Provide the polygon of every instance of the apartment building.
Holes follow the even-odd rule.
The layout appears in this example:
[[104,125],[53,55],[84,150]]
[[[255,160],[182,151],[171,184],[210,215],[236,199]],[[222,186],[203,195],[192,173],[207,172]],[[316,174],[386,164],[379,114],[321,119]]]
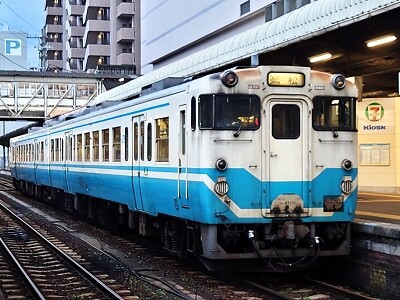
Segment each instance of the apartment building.
[[292,11],[318,0],[219,0],[191,1],[189,6],[182,0],[154,0],[141,2],[141,42],[143,51],[142,56],[142,73],[147,73],[160,68],[180,59],[216,44]]
[[41,61],[43,70],[59,70],[75,72],[93,72],[99,69],[106,70],[110,72],[122,72],[126,74],[140,74],[140,1],[136,0],[45,0],[46,19],[43,34]]

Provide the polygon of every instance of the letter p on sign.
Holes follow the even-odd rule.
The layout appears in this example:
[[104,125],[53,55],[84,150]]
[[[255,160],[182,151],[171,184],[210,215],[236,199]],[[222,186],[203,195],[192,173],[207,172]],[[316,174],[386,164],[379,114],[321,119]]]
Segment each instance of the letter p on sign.
[[5,55],[21,56],[21,40],[19,39],[5,39]]

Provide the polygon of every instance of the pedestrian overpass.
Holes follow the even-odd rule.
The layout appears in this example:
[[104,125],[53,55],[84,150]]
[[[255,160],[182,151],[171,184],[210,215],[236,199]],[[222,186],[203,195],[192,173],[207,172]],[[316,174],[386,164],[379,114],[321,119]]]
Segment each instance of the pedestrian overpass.
[[[102,93],[125,82],[129,81],[134,78],[130,74],[90,73],[43,72],[29,71],[10,71],[0,70],[0,121],[2,121],[3,134],[0,138],[0,145],[9,147],[9,138],[26,133],[32,127],[41,125],[45,120],[81,107],[91,105],[95,98]],[[5,132],[4,128],[7,121],[19,121],[31,121],[32,123],[26,126],[11,132]]]
[[25,120],[42,122],[44,120],[70,111],[80,107],[88,105],[99,95],[107,90],[131,79],[128,75],[112,74],[100,74],[52,72],[16,71],[0,71],[0,120],[4,121],[11,120]]

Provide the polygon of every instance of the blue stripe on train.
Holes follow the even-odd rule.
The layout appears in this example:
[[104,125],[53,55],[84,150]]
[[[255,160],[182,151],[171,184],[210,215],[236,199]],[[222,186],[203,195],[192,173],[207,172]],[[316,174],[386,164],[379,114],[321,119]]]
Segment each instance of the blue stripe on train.
[[[341,195],[340,184],[344,175],[350,176],[354,179],[357,173],[356,168],[349,172],[342,169],[327,169],[311,182],[262,182],[243,169],[231,169],[221,172],[213,168],[207,169],[188,169],[191,173],[208,175],[212,180],[216,181],[217,177],[222,175],[226,177],[230,187],[229,195],[234,203],[242,210],[260,210],[260,217],[245,218],[246,212],[242,211],[244,218],[235,216],[219,198],[202,182],[189,181],[189,200],[178,198],[177,179],[160,179],[141,176],[141,185],[142,191],[135,193],[131,176],[112,175],[106,170],[131,170],[131,167],[109,166],[99,165],[89,168],[96,169],[104,168],[105,172],[93,173],[87,168],[88,173],[83,172],[85,168],[80,165],[74,165],[74,167],[81,167],[81,172],[69,172],[66,183],[64,171],[53,168],[50,172],[51,183],[55,187],[78,194],[83,194],[125,204],[131,209],[139,208],[153,215],[163,213],[206,223],[253,222],[263,222],[267,223],[271,220],[261,217],[261,209],[270,207],[270,202],[280,194],[299,192],[307,194],[309,188],[313,192],[309,193],[310,199],[307,207],[319,208],[323,207],[323,195]],[[50,185],[48,170],[38,168],[36,176],[32,167],[27,166],[17,170],[18,178],[32,182],[38,179],[37,184],[44,185]],[[343,213],[336,213],[328,220],[333,221],[350,221],[354,216],[356,195],[351,195],[345,203],[345,209]],[[176,173],[177,168],[150,167],[148,171],[154,171],[168,173]],[[322,216],[306,217],[305,221],[328,221]]]

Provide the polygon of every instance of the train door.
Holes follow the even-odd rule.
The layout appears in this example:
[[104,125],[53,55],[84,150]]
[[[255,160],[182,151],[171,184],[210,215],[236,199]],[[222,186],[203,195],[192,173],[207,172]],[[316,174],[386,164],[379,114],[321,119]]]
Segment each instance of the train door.
[[144,127],[145,115],[134,116],[132,121],[133,131],[133,143],[132,176],[131,175],[135,207],[136,210],[144,210],[143,199],[143,185],[142,178],[144,174],[143,164],[144,160]]
[[178,188],[177,190],[178,194],[178,198],[180,201],[182,207],[189,208],[188,193],[188,163],[187,146],[186,113],[186,105],[181,105],[179,111],[180,111],[179,116],[179,140],[178,163]]
[[[281,213],[285,212],[294,213],[302,212],[307,213],[309,198],[308,186],[309,184],[309,144],[308,140],[309,134],[309,110],[307,102],[300,100],[282,101],[278,99],[273,99],[266,102],[266,106],[265,110],[267,114],[263,132],[267,133],[265,142],[267,151],[265,152],[264,159],[265,172],[263,172],[265,178],[264,182],[267,182],[267,197],[263,213],[264,215]],[[269,214],[266,210],[270,210]]]

